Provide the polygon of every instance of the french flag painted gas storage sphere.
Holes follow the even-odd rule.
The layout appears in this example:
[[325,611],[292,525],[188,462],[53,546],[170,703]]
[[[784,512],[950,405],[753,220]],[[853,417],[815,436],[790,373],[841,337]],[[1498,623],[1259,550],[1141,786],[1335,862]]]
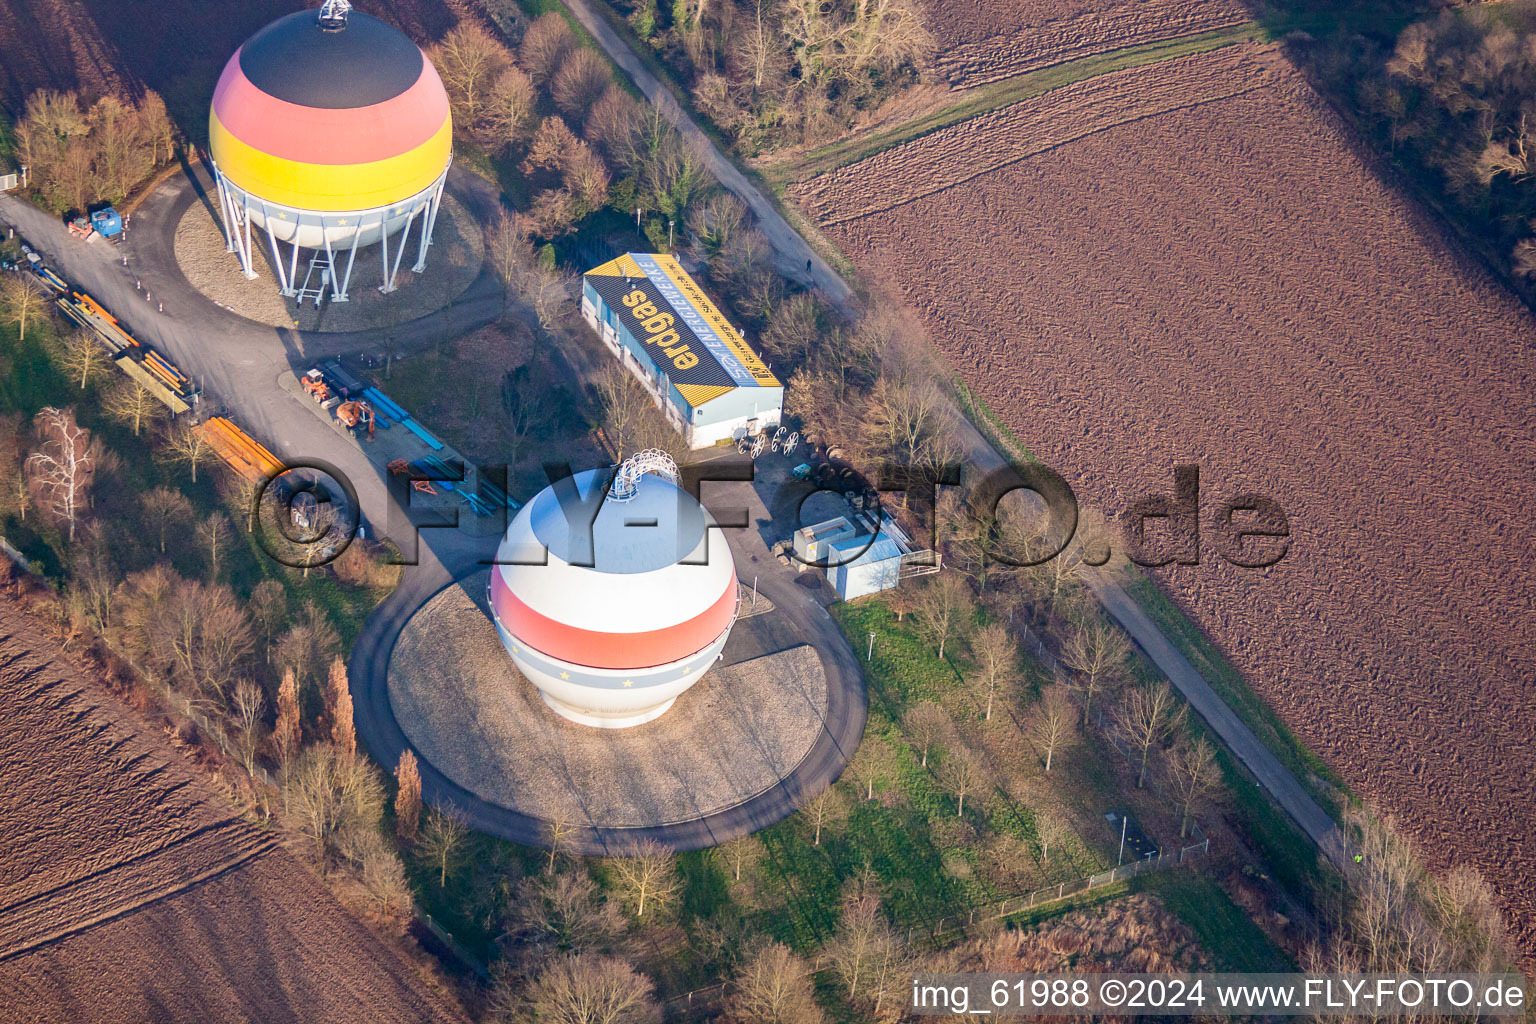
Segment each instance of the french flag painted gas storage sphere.
[[630,462],[620,469],[609,496],[602,496],[608,470],[589,470],[542,491],[517,514],[500,547],[489,585],[492,614],[508,654],[553,710],[574,722],[605,728],[631,727],[658,717],[716,661],[735,620],[738,603],[737,577],[728,545],[698,502],[666,475],[635,471]]

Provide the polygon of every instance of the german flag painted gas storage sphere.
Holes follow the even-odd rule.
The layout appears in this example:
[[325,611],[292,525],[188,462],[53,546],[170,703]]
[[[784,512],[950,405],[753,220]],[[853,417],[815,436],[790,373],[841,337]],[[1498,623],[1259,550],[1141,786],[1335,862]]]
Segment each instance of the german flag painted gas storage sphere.
[[633,461],[621,469],[607,498],[602,492],[608,471],[588,470],[542,491],[518,513],[501,544],[489,584],[492,616],[511,659],[553,710],[572,721],[603,728],[632,727],[660,716],[714,664],[734,624],[738,605],[738,582],[729,546],[698,502],[666,475],[637,471]]
[[225,185],[241,202],[256,229],[272,228],[278,240],[313,249],[331,245],[371,245],[387,228],[392,232],[434,195],[451,159],[452,130],[448,98],[440,77],[421,49],[394,27],[333,0],[325,8],[300,11],[272,22],[243,44],[227,64],[215,88],[209,125],[211,154]]

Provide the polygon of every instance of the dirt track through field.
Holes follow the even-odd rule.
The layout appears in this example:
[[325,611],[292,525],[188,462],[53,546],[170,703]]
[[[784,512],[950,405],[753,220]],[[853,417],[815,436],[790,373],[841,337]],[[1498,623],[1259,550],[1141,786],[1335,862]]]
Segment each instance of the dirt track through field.
[[276,834],[250,825],[169,747],[89,677],[9,598],[0,598],[0,837],[0,989],[6,1021],[71,1022],[135,1020],[156,1022],[309,1020],[414,1022],[459,1019],[403,962],[346,912],[276,840]]
[[1079,58],[1146,43],[1206,32],[1244,22],[1250,17],[1238,0],[983,0],[924,0],[925,22],[939,43],[933,62],[936,72],[956,88],[977,86]]
[[1272,84],[1278,58],[1257,59],[1246,47],[1235,46],[1157,64],[1155,74],[1135,69],[1099,76],[1052,91],[1050,103],[1024,102],[925,135],[912,142],[790,187],[791,197],[824,227],[869,216],[927,196],[1060,146],[1125,123],[1237,95]]
[[[1536,322],[1525,307],[1442,237],[1441,227],[1379,179],[1334,116],[1295,72],[1254,47],[1210,57],[1253,56],[1258,67],[1234,70],[1231,96],[1168,108],[1181,76],[1197,91],[1211,63],[1193,58],[1126,73],[1143,86],[1146,109],[1123,101],[1095,132],[972,177],[971,158],[1029,144],[1024,136],[998,141],[1013,125],[1075,120],[1082,92],[1058,90],[955,132],[952,140],[923,140],[809,183],[803,194],[835,243],[871,278],[907,300],[961,373],[1037,455],[1062,471],[1085,501],[1117,512],[1138,494],[1169,491],[1175,463],[1200,465],[1207,541],[1201,566],[1162,571],[1166,587],[1291,726],[1358,791],[1400,818],[1435,868],[1471,862],[1493,881],[1528,966],[1536,961],[1536,681],[1536,582],[1530,578],[1530,509],[1536,501]],[[1237,570],[1213,555],[1209,527],[1218,500],[1243,489],[1274,496],[1291,517],[1292,553],[1269,571]],[[947,152],[953,186],[931,189]]]

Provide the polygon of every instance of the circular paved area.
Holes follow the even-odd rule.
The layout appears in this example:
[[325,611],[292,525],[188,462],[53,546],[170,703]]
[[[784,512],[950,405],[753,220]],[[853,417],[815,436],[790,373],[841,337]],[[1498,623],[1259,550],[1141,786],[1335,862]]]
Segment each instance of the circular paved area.
[[[795,573],[777,564],[757,529],[734,531],[730,541],[739,579],[759,581],[758,614],[740,617],[729,642],[727,661],[739,664],[805,647],[815,652],[825,684],[825,714],[811,746],[787,774],[766,789],[734,805],[659,825],[579,825],[565,848],[588,856],[622,853],[641,837],[678,851],[710,847],[779,822],[819,794],[838,777],[859,744],[868,712],[860,668],[851,646],[811,590],[797,583]],[[421,563],[407,570],[400,585],[369,615],[348,662],[360,739],[382,765],[395,766],[405,749],[418,747],[405,732],[393,706],[389,676],[392,659],[417,614],[453,584],[464,584],[464,594],[482,593],[486,562],[495,550],[494,539],[434,529],[421,535]],[[455,805],[474,828],[526,845],[547,845],[548,820],[533,812],[486,799],[453,778],[418,750],[425,800]],[[768,516],[749,483],[713,484],[721,492],[709,506],[717,511],[743,506],[762,523]],[[702,681],[696,689],[702,699],[709,700]],[[541,715],[552,714],[539,704],[532,705]],[[699,799],[700,808],[721,801]],[[498,646],[492,653],[509,662]],[[739,747],[726,756],[741,757]],[[743,599],[750,609],[750,588]],[[686,747],[676,744],[672,756]]]
[[[350,332],[400,325],[443,308],[467,290],[479,273],[483,259],[483,234],[473,215],[451,191],[445,191],[425,271],[418,275],[409,271],[416,254],[419,224],[412,233],[397,276],[397,290],[387,295],[379,293],[382,247],[378,244],[358,249],[347,303],[328,303],[317,311],[312,302],[298,308],[278,292],[270,253],[259,231],[252,236],[259,253],[256,278],[248,281],[239,271],[238,256],[226,251],[222,226],[214,210],[202,203],[188,203],[174,228],[174,253],[177,265],[188,282],[211,301],[251,321],[275,327],[295,327],[305,331]],[[297,273],[302,283],[310,253],[302,252]],[[341,254],[338,267],[344,265],[345,254]]]
[[826,678],[815,650],[806,645],[735,661],[750,647],[750,619],[737,624],[744,642],[728,642],[724,660],[654,722],[623,730],[598,730],[567,721],[551,711],[506,655],[484,605],[487,573],[482,571],[442,590],[422,607],[402,629],[388,666],[388,696],[395,718],[417,753],[447,777],[485,801],[542,819],[606,828],[631,828],[682,823],[737,806],[775,787],[794,771],[822,734],[827,706]]

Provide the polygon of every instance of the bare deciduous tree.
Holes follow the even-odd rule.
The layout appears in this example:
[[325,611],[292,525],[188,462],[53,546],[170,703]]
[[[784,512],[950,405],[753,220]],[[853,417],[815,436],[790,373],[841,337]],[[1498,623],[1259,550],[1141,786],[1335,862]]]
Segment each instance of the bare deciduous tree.
[[733,881],[738,883],[742,881],[743,872],[756,863],[763,851],[761,841],[750,833],[715,848],[717,853],[724,861]]
[[939,658],[944,659],[947,642],[962,631],[975,605],[968,584],[955,575],[939,573],[917,590],[914,615],[920,633],[935,647]]
[[895,779],[898,770],[896,754],[888,742],[880,735],[867,732],[847,767],[847,775],[858,784],[860,798],[867,801],[874,799],[875,785]]
[[538,1021],[550,1024],[659,1024],[663,1016],[654,999],[651,982],[626,961],[614,956],[589,953],[560,956],[546,967],[528,991],[526,997]]
[[90,490],[102,451],[100,443],[92,438],[90,432],[77,424],[72,409],[61,410],[50,406],[40,410],[34,419],[34,429],[42,444],[26,460],[26,474],[36,506],[55,521],[67,527],[68,539],[73,541],[90,499]]
[[846,807],[839,792],[831,786],[805,805],[802,811],[813,832],[813,846],[819,846],[822,830],[837,821],[846,813]]
[[530,24],[519,46],[518,61],[536,83],[542,84],[550,78],[562,64],[570,50],[577,45],[570,27],[558,13],[550,12],[539,17]]
[[430,806],[416,846],[423,857],[440,870],[440,887],[446,886],[446,878],[454,864],[469,833],[468,823],[457,807],[450,803]]
[[557,116],[548,116],[543,119],[534,134],[529,146],[528,152],[519,168],[526,174],[531,174],[539,170],[556,170],[563,166],[568,152],[576,145],[577,140],[563,120]]
[[900,942],[881,910],[879,898],[871,894],[853,896],[845,903],[839,928],[826,951],[835,970],[847,988],[849,1000],[858,999],[863,993],[872,997],[871,989],[876,978],[900,950]]
[[307,601],[296,622],[279,640],[276,650],[276,663],[293,669],[301,692],[314,683],[321,667],[329,664],[329,659],[341,649],[339,637],[322,610],[311,601]]
[[383,808],[384,790],[372,765],[364,759],[347,756],[323,741],[307,748],[284,774],[284,797],[287,811],[297,822],[299,831],[312,841],[314,855],[321,860],[337,843],[341,835],[349,830],[376,829]]
[[607,61],[593,49],[582,47],[573,50],[563,59],[550,81],[550,94],[556,105],[566,116],[578,123],[584,122],[589,110],[614,82]]
[[1126,635],[1116,627],[1096,618],[1072,630],[1061,653],[1061,661],[1074,672],[1070,685],[1082,695],[1085,717],[1090,715],[1094,697],[1101,691],[1117,684],[1122,676],[1125,661],[1131,651]]
[[106,350],[93,334],[83,329],[76,329],[63,340],[64,348],[62,364],[69,374],[70,379],[77,382],[82,391],[93,381],[105,377],[112,364],[111,360]]
[[562,183],[575,202],[578,219],[602,208],[608,202],[611,177],[601,158],[583,143],[569,154],[562,169]]
[[1138,789],[1144,785],[1151,746],[1165,740],[1182,720],[1186,710],[1168,684],[1161,681],[1153,685],[1137,687],[1127,694],[1115,709],[1113,717],[1117,733],[1129,743],[1139,756]]
[[157,487],[139,496],[146,519],[155,524],[160,552],[165,553],[167,530],[185,526],[192,519],[193,509],[190,501],[179,491],[165,487]]
[[903,726],[908,736],[919,749],[922,767],[927,767],[930,749],[937,743],[947,739],[953,728],[953,724],[948,714],[938,702],[926,701],[915,705],[903,716]]
[[577,278],[557,268],[538,266],[525,279],[526,295],[542,329],[552,331],[559,325],[562,315],[569,312],[572,292]]
[[1215,749],[1205,737],[1201,736],[1177,749],[1171,761],[1171,771],[1179,798],[1182,812],[1180,838],[1185,838],[1195,807],[1208,796],[1216,785],[1219,775]]
[[374,829],[367,829],[361,833],[365,838],[357,855],[359,879],[372,901],[375,911],[382,914],[397,915],[406,913],[412,907],[413,897],[403,866],[397,854]]
[[543,829],[545,838],[549,846],[546,870],[553,873],[558,856],[567,850],[574,840],[578,832],[577,826],[561,811],[557,810],[553,818],[547,821]]
[[192,483],[196,484],[198,467],[213,460],[216,456],[215,451],[204,432],[196,429],[189,423],[184,422],[181,426],[172,429],[165,439],[162,449],[162,456],[171,463],[185,465],[189,468]]
[[978,630],[970,642],[971,653],[976,663],[975,676],[984,702],[984,719],[990,720],[998,689],[1012,678],[1018,670],[1018,652],[1016,640],[1003,622],[992,622]]
[[957,799],[957,816],[964,817],[964,803],[967,796],[987,784],[990,775],[981,761],[973,751],[960,744],[948,751],[939,769],[939,778]]
[[255,621],[262,632],[264,657],[270,659],[272,639],[277,628],[287,617],[287,595],[281,583],[270,579],[261,582],[252,590],[248,606]]
[[0,281],[0,306],[4,311],[7,323],[17,324],[20,338],[24,340],[28,321],[36,318],[46,308],[47,296],[37,277],[30,273],[25,272],[5,275]]
[[652,839],[642,839],[626,850],[622,856],[612,858],[607,862],[613,872],[615,882],[626,903],[633,908],[637,918],[642,918],[648,908],[654,913],[665,908],[677,897],[681,884],[675,869],[673,854]]
[[208,549],[210,572],[210,578],[216,582],[218,578],[220,553],[228,542],[233,532],[228,517],[221,512],[214,512],[197,526],[198,535]]
[[603,898],[594,881],[583,867],[575,870],[524,878],[506,900],[512,935],[517,941],[545,949],[560,949],[581,952],[608,951],[627,928],[627,923],[616,902]]
[[242,679],[236,685],[233,696],[233,708],[237,732],[237,742],[243,764],[248,772],[254,772],[257,752],[260,748],[262,719],[265,708],[265,696],[260,686],[250,679]]
[[728,1004],[728,1018],[747,1024],[819,1024],[825,1020],[825,1014],[815,1000],[813,975],[808,964],[782,943],[770,941],[759,945],[736,975],[734,989]]
[[583,138],[612,162],[618,162],[624,154],[630,151],[632,141],[639,129],[639,113],[635,103],[622,89],[615,85],[609,88],[590,109],[584,123]]
[[537,101],[534,85],[526,73],[516,67],[509,67],[500,73],[490,91],[482,118],[485,124],[484,135],[491,144],[502,147],[519,143],[525,138],[536,115]]
[[139,435],[143,427],[151,424],[163,413],[165,408],[148,388],[137,380],[123,379],[107,393],[103,406],[104,410],[112,419],[129,426],[135,436]]
[[498,41],[477,25],[467,19],[462,21],[430,50],[430,56],[439,73],[452,104],[455,122],[468,134],[477,134],[494,84],[510,62],[510,56]]
[[611,360],[605,362],[593,382],[603,417],[603,428],[619,460],[631,453],[631,440],[633,429],[650,399],[638,382],[625,366]]
[[1055,754],[1071,734],[1076,722],[1076,714],[1068,698],[1058,685],[1045,687],[1038,705],[1032,710],[1028,723],[1029,736],[1043,754],[1045,771],[1050,773]]

